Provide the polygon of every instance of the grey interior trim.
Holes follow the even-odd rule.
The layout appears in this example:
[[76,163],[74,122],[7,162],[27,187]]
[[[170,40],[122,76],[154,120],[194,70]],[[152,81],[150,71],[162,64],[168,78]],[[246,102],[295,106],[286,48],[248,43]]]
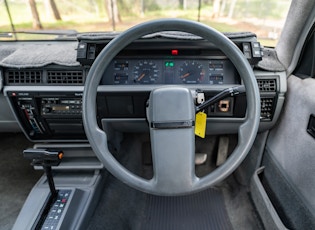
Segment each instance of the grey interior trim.
[[278,76],[278,80],[279,84],[278,83],[279,88],[277,90],[278,96],[276,100],[277,102],[272,121],[268,122],[260,122],[259,132],[262,132],[267,130],[271,128],[275,125],[279,118],[285,101],[285,97],[287,90],[287,80],[286,73],[282,71],[283,72],[272,72],[262,71],[254,70],[255,76],[259,76],[256,78],[264,78],[268,79],[273,77],[274,76]]
[[[106,118],[102,120],[102,127],[105,131],[105,127],[109,127],[116,131],[125,132],[149,132],[149,126],[147,120],[144,118]],[[238,130],[241,125],[245,120],[245,118],[211,118],[207,118],[206,134],[210,135],[213,134],[236,134]],[[267,121],[266,123],[259,123],[262,128],[260,129],[265,129],[265,125],[267,125]]]
[[4,95],[7,96],[8,96],[8,92],[28,92],[26,93],[33,92],[75,92],[83,93],[84,86],[5,86],[4,89]]
[[[36,42],[16,42],[14,47],[12,46],[8,46],[5,44],[13,44],[10,42],[3,42],[0,48],[0,66],[4,67],[15,68],[23,68],[42,67],[51,64],[56,64],[64,66],[80,66],[79,62],[76,61],[77,51],[76,51],[78,43],[77,41],[55,41]],[[37,48],[40,47],[40,49]]]
[[280,61],[287,70],[288,77],[292,73],[295,68],[302,49],[310,29],[314,23],[315,19],[315,0],[306,0],[300,1],[296,0],[292,0],[292,2],[288,13],[287,20],[284,26],[278,43],[276,49],[277,55]]
[[[282,220],[288,228],[293,229],[314,229],[315,223],[315,212],[314,210],[306,199],[301,193],[295,184],[293,183],[288,174],[274,157],[274,153],[267,147],[265,150],[262,164],[263,164],[265,168],[264,172],[261,177],[261,181],[269,197]],[[305,176],[299,180],[303,181]],[[310,174],[311,177],[314,174]],[[312,197],[312,193],[309,195]]]
[[265,146],[269,132],[269,130],[257,134],[255,141],[249,153],[240,167],[236,170],[234,174],[239,184],[241,184],[245,186],[249,186],[251,182],[252,177],[257,169],[261,167],[262,160],[264,152]]
[[[51,149],[60,150],[64,152],[63,158],[59,166],[52,166],[52,169],[56,171],[82,170],[99,170],[104,168],[102,163],[98,159],[88,143],[83,144],[79,143],[73,143],[65,144],[67,143],[55,144],[49,144],[35,144],[34,147],[36,149]],[[42,166],[34,166],[34,169],[38,170],[42,170]]]
[[196,89],[200,89],[206,91],[220,92],[221,91],[228,88],[232,88],[240,85],[235,84],[231,84],[217,85],[204,85],[200,84],[188,85],[189,84],[183,85],[165,85],[154,84],[150,85],[132,85],[132,87],[131,87],[127,85],[114,85],[116,86],[110,85],[102,85],[97,88],[98,92],[150,92],[155,89],[162,88],[160,87],[167,88],[178,87],[187,88],[195,92]]
[[312,26],[314,25],[315,21],[315,3],[312,8],[312,13],[305,24],[301,27],[304,29],[299,40],[292,58],[292,60],[287,70],[288,76],[293,73],[298,63],[298,62],[306,41],[307,39]]
[[252,198],[253,201],[256,207],[257,212],[259,213],[265,228],[265,229],[272,230],[283,230],[287,229],[283,223],[282,222],[273,205],[270,200],[258,176],[258,175],[262,173],[264,169],[264,167],[260,167],[262,168],[257,169],[252,177],[250,185],[250,190]]
[[[72,191],[67,203],[66,207],[62,215],[57,229],[86,229],[88,221],[96,207],[98,198],[99,199],[104,181],[105,176],[97,171],[86,174],[75,174],[75,176],[68,174],[55,175],[55,183],[57,189],[66,189]],[[13,227],[13,230],[21,230],[19,229],[31,230],[50,193],[45,176],[43,176],[33,188],[26,201]]]
[[[279,120],[277,128],[271,131],[268,139],[267,146],[272,152],[272,155],[281,166],[288,176],[291,181],[302,196],[306,199],[309,206],[315,211],[315,201],[312,193],[308,192],[315,190],[314,176],[315,170],[314,166],[315,162],[314,153],[315,143],[313,138],[306,131],[310,115],[315,113],[315,103],[314,99],[315,95],[315,80],[311,78],[305,79],[303,80],[292,75],[288,79],[288,92],[284,109],[284,115]],[[301,179],[301,175],[303,175],[303,179]]]
[[29,195],[20,212],[12,229],[13,230],[18,230],[23,229],[27,230],[32,229],[32,228],[44,205],[50,193],[50,192],[47,186],[47,188],[40,188],[36,187],[42,182],[41,178],[35,186],[34,186]]
[[273,48],[264,48],[264,54],[263,59],[256,65],[261,69],[271,71],[285,71],[285,67],[283,65],[279,60],[277,56],[276,50]]
[[0,94],[2,92],[4,81],[3,72],[1,67],[0,69]]
[[17,121],[16,120],[14,115],[11,110],[8,102],[5,97],[1,94],[0,95],[0,106],[1,110],[0,115],[0,132],[21,132],[21,130]]
[[[161,38],[173,39],[186,40],[202,40],[201,36],[197,36],[192,34],[179,31],[165,31],[161,32],[157,32],[152,34],[150,34],[143,36],[144,39]],[[98,32],[100,33],[94,32],[96,33],[86,33],[78,35],[78,39],[81,40],[109,40],[113,39],[122,33],[118,32]],[[231,39],[248,38],[257,36],[253,33],[249,32],[229,32],[227,33],[223,33],[225,36]]]

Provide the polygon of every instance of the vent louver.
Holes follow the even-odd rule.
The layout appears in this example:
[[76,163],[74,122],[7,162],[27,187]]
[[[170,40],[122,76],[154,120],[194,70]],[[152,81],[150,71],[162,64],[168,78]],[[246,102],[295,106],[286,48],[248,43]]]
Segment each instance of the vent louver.
[[277,88],[276,81],[276,79],[257,79],[258,85],[260,92],[276,92]]
[[272,120],[273,112],[274,102],[274,98],[261,98],[261,119],[264,120]]
[[62,85],[66,84],[67,85],[83,85],[84,83],[84,79],[83,72],[81,71],[47,71],[47,83],[49,84]]
[[42,83],[42,72],[40,71],[32,71],[34,70],[27,71],[23,70],[19,71],[13,70],[15,71],[8,71],[6,77],[6,82],[9,84],[37,84]]

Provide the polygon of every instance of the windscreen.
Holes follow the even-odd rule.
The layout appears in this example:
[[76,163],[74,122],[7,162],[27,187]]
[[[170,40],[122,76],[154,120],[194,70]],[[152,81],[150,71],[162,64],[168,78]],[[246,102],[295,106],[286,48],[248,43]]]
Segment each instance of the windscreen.
[[[74,0],[43,0],[39,1],[31,0],[27,1],[23,0],[4,0],[0,2],[1,13],[0,16],[0,39],[3,40],[15,39],[19,40],[32,39],[47,39],[67,37],[75,37],[77,32],[116,31],[123,31],[139,23],[153,19],[164,18],[183,18],[202,22],[222,32],[238,32],[249,31],[255,33],[262,44],[266,46],[275,46],[281,32],[291,1],[292,0],[175,0],[84,0],[80,1]],[[24,32],[15,34],[10,32],[15,31]]]

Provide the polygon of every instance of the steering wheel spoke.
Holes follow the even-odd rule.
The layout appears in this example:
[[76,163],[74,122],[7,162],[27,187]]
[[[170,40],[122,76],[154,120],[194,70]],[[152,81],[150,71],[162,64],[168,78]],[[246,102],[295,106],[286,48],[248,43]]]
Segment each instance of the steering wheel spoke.
[[[171,195],[175,193],[178,194],[191,191],[196,180],[194,160],[195,159],[194,148],[194,144],[182,142],[179,147],[174,139],[179,136],[185,140],[194,138],[194,131],[190,127],[186,132],[182,130],[166,130],[159,131],[151,135],[153,166],[153,170],[154,174],[153,178],[155,190],[157,190],[166,194]],[[154,140],[160,140],[157,142]]]

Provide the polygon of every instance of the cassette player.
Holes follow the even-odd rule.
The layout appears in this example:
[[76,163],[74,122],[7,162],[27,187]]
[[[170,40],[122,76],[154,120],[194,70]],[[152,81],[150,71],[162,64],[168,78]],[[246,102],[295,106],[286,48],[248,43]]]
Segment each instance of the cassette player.
[[44,97],[42,98],[41,99],[41,114],[43,117],[58,116],[75,116],[81,117],[82,115],[82,99],[80,98],[70,98]]

